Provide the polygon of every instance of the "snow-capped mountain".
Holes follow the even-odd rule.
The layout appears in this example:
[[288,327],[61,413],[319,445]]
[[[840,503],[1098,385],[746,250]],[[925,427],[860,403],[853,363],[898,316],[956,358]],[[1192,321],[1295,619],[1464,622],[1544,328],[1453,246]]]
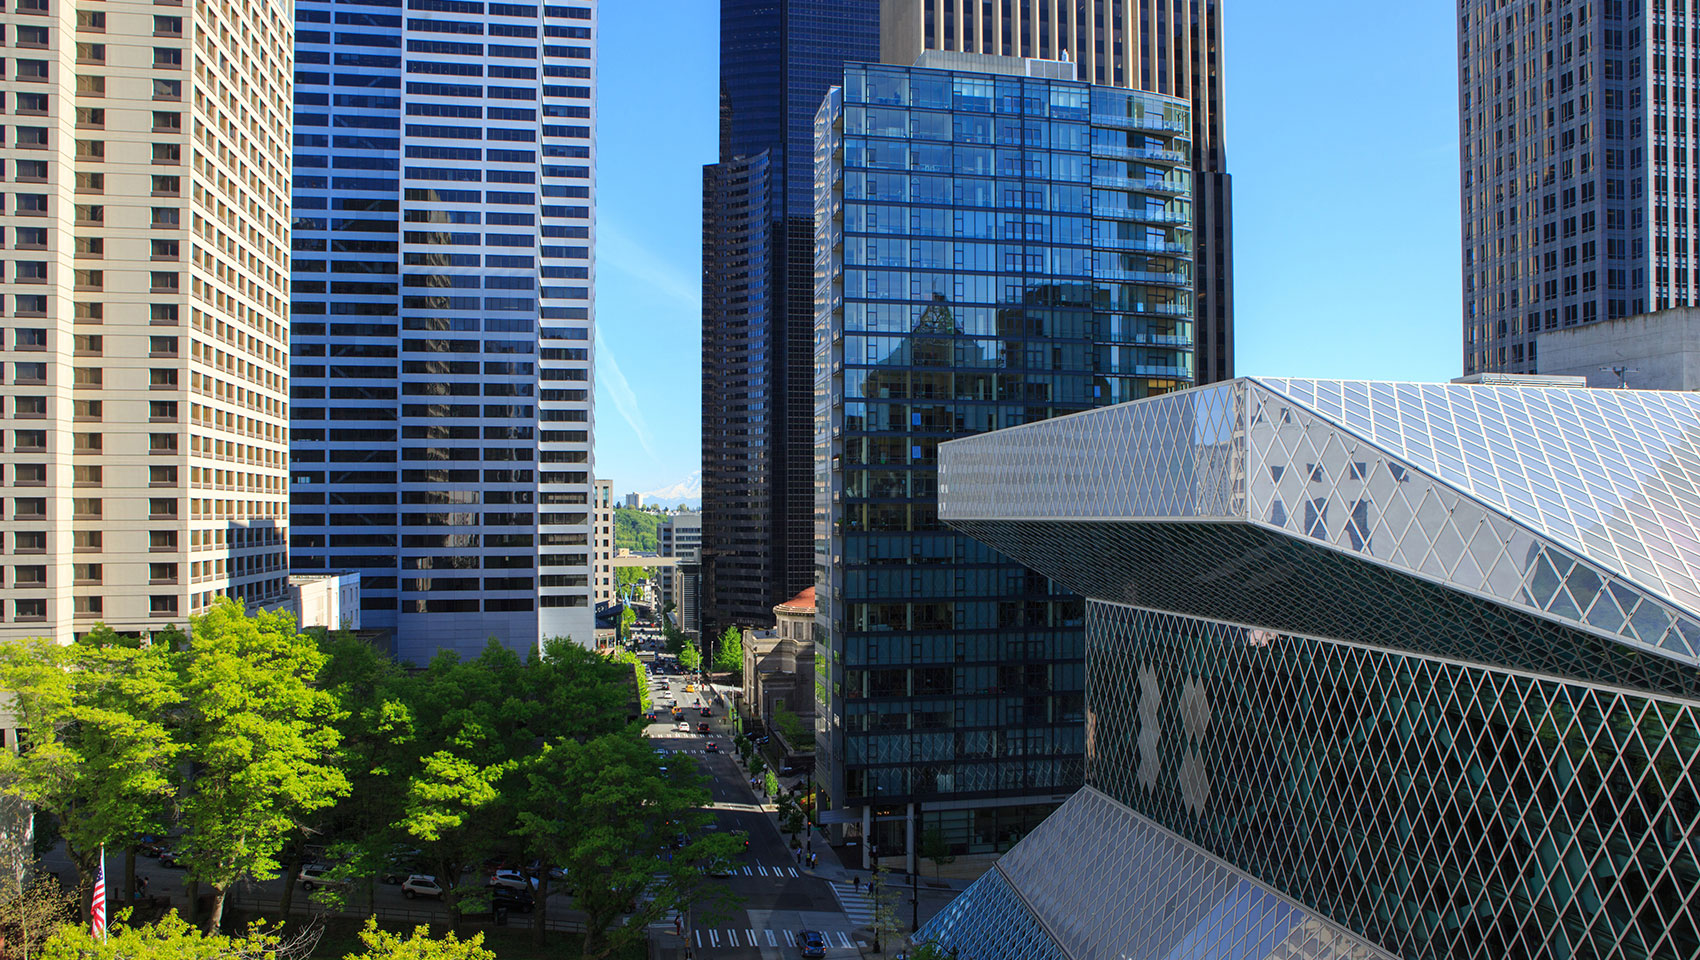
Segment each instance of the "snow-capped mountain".
[[644,504],[671,507],[684,506],[700,510],[702,497],[701,486],[701,472],[699,468],[678,482],[654,491],[647,491],[642,494]]

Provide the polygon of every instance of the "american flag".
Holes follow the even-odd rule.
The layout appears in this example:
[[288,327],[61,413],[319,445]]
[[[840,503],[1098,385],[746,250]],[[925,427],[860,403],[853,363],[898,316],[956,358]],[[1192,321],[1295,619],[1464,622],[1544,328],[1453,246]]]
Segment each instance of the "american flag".
[[104,847],[102,846],[100,856],[100,864],[98,869],[91,902],[91,935],[104,940],[106,933],[106,885],[104,867]]

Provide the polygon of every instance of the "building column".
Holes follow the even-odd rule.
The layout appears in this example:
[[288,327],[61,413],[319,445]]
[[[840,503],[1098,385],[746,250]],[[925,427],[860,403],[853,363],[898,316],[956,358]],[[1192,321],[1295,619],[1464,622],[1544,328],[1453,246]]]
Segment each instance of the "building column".
[[917,815],[917,805],[911,801],[908,805],[908,813],[906,829],[907,833],[907,870],[912,875],[916,872],[918,863],[918,856],[916,848]]
[[863,836],[862,851],[863,870],[872,870],[871,854],[872,842],[871,830],[872,826],[872,812],[870,806],[865,805],[862,809],[862,830]]

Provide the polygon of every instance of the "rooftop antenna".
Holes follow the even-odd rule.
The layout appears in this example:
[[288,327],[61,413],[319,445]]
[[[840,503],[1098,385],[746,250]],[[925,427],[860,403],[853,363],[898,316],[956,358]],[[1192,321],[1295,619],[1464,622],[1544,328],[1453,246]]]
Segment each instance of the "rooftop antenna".
[[1599,370],[1610,372],[1616,376],[1619,382],[1618,389],[1627,389],[1627,375],[1631,373],[1639,373],[1640,371],[1636,368],[1632,368],[1622,365],[1601,366]]

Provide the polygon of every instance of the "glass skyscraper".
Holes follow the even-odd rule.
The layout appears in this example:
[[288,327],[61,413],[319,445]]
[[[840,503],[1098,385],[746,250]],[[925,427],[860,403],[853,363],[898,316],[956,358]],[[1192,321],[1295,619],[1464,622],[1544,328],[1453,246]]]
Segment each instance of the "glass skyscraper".
[[812,511],[813,141],[815,113],[828,89],[840,81],[845,62],[878,60],[879,0],[723,0],[721,7],[721,115],[719,163],[705,167],[703,225],[703,370],[702,417],[704,621],[709,626],[772,624],[772,607],[812,584]]
[[1067,63],[931,52],[915,67],[851,64],[821,110],[817,125],[816,374],[819,507],[817,606],[817,774],[839,816],[865,816],[887,850],[899,849],[904,824],[873,819],[907,814],[911,802],[961,850],[998,851],[1035,824],[1080,783],[1085,750],[1082,601],[1006,556],[941,524],[937,515],[937,449],[948,440],[1174,390],[1192,382],[1191,110],[1185,99],[1089,85]]
[[521,652],[556,634],[591,643],[592,285],[596,4],[589,0],[544,5],[458,0],[301,1],[296,7],[291,542],[296,569],[357,569],[362,575],[362,623],[393,632],[399,656],[421,662],[442,647],[473,653],[493,636]]
[[940,499],[943,520],[1086,595],[1087,786],[922,931],[963,956],[1341,958],[1688,958],[1700,952],[1700,397],[1655,391],[1261,379],[1238,380],[948,444],[941,450]]

